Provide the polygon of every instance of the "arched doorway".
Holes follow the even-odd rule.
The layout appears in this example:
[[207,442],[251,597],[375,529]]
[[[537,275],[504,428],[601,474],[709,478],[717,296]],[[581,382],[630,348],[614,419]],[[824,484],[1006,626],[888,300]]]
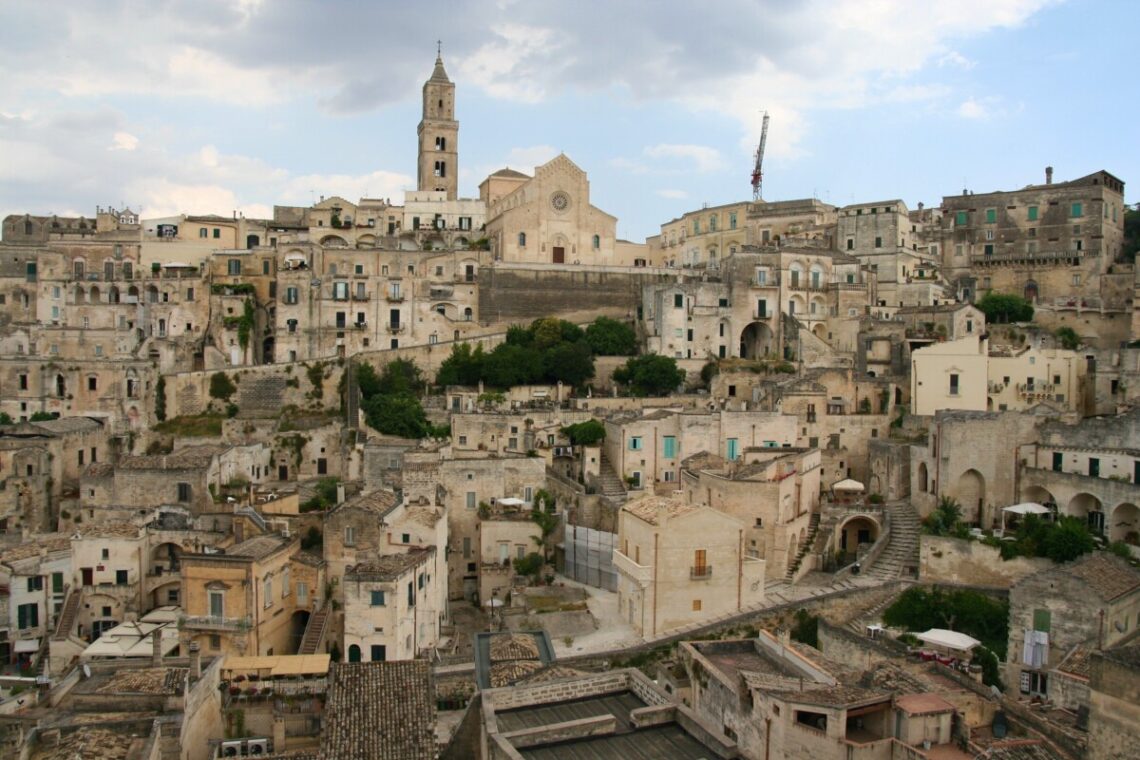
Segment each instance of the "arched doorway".
[[841,524],[838,531],[839,541],[839,548],[842,552],[846,561],[853,561],[857,556],[859,544],[872,544],[878,539],[880,532],[879,525],[868,516],[858,515],[849,518]]
[[748,359],[757,359],[772,354],[775,349],[775,335],[769,326],[760,322],[752,322],[743,329],[740,339],[740,357]]
[[812,329],[813,334],[822,341],[827,341],[828,337],[826,327],[823,323],[817,323]]
[[246,240],[246,248],[251,249],[255,248],[259,246],[260,242],[259,236],[255,234],[248,234]]
[[1075,495],[1069,502],[1065,509],[1065,514],[1085,519],[1091,532],[1103,535],[1105,526],[1105,517],[1101,501],[1091,494],[1083,492]]
[[974,469],[969,469],[958,478],[957,497],[963,509],[963,518],[965,522],[982,523],[983,513],[985,494],[985,480],[981,473]]
[[361,650],[359,646],[353,643],[348,650],[348,662],[353,663],[357,663],[361,662]]
[[1023,490],[1023,500],[1029,502],[1033,502],[1041,504],[1045,506],[1056,507],[1056,501],[1052,493],[1046,488],[1036,485],[1030,485]]
[[1025,284],[1024,289],[1024,298],[1031,303],[1036,303],[1039,295],[1038,285],[1033,279],[1029,279]]
[[918,468],[918,488],[921,493],[926,493],[929,491],[928,476],[928,470],[925,462],[920,462]]
[[1110,541],[1122,541],[1134,546],[1140,545],[1140,509],[1135,503],[1122,503],[1113,508],[1109,533]]

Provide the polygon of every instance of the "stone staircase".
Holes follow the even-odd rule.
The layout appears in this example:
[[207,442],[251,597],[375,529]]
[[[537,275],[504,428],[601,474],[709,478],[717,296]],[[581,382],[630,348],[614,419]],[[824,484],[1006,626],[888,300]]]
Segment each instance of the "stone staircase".
[[890,532],[889,543],[870,568],[862,568],[864,574],[871,578],[886,581],[902,578],[913,578],[919,562],[919,539],[921,526],[918,514],[908,502],[897,502],[885,505],[885,510],[890,516]]
[[281,412],[284,402],[287,378],[279,375],[262,377],[244,376],[238,386],[237,404],[239,409],[238,417],[245,419],[260,419],[277,417]]
[[615,470],[603,450],[601,454],[600,471],[601,494],[615,504],[621,504],[627,500],[628,494],[625,483]]
[[327,603],[323,608],[312,614],[308,621],[298,649],[298,655],[304,655],[316,654],[321,643],[324,639],[328,624],[330,612],[330,608]]
[[800,567],[805,556],[812,550],[820,525],[820,521],[821,517],[819,513],[812,513],[810,517],[809,528],[808,532],[789,568],[784,579],[790,583],[794,582],[796,574]]
[[55,629],[51,638],[57,640],[63,640],[69,638],[73,633],[80,603],[80,595],[75,589],[71,589],[68,593],[57,621]]

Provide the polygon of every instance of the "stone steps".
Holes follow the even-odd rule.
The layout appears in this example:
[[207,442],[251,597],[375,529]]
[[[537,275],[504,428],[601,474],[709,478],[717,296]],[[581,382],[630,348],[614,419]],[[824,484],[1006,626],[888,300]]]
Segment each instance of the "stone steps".
[[794,581],[795,575],[802,563],[803,559],[812,548],[820,526],[820,513],[813,513],[809,519],[809,530],[784,578],[789,582]]
[[869,577],[881,580],[892,580],[900,578],[912,568],[917,568],[919,556],[919,539],[921,527],[917,513],[909,503],[897,503],[886,506],[891,516],[891,533],[888,545],[871,568],[864,569],[865,574]]
[[56,625],[52,638],[58,640],[65,639],[69,637],[72,633],[79,608],[80,596],[73,588],[68,593]]
[[260,419],[277,417],[283,409],[287,378],[278,375],[262,377],[243,377],[238,384],[237,404],[239,417]]
[[319,646],[324,637],[328,620],[329,610],[327,606],[312,614],[307,624],[298,651],[299,655],[316,654]]

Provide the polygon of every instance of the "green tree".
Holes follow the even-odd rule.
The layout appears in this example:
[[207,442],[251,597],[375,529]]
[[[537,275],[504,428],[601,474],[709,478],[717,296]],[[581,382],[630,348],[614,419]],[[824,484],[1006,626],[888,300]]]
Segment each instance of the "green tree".
[[962,509],[957,500],[952,497],[942,496],[935,510],[923,520],[924,527],[929,534],[937,536],[951,535],[961,523]]
[[807,610],[800,608],[795,614],[795,624],[790,633],[791,639],[813,647],[818,647],[818,626],[819,618],[807,612]]
[[541,533],[541,537],[536,540],[539,545],[542,549],[542,554],[544,561],[548,561],[549,555],[550,540],[558,526],[560,521],[558,517],[550,512],[537,509],[532,510],[531,516],[533,521],[539,526]]
[[604,424],[595,419],[585,421],[561,428],[561,432],[568,437],[573,445],[594,445],[605,439],[606,433]]
[[477,345],[473,348],[469,343],[461,343],[453,346],[451,354],[442,364],[437,376],[437,385],[444,386],[457,385],[476,386],[482,377],[483,367],[485,357],[482,345]]
[[1046,537],[1043,544],[1044,555],[1056,562],[1061,563],[1071,561],[1086,553],[1092,552],[1095,547],[1095,542],[1084,521],[1076,517],[1064,516]]
[[357,384],[361,395],[365,400],[381,393],[381,384],[380,377],[375,368],[371,364],[365,363],[356,365],[356,374]]
[[586,340],[595,355],[608,356],[625,356],[635,354],[637,349],[637,338],[633,327],[627,323],[602,316],[598,318],[586,328],[585,333]]
[[568,386],[579,387],[595,375],[594,361],[590,347],[584,340],[573,342],[563,342],[548,349],[542,357],[542,362],[545,378],[552,383],[561,382]]
[[534,349],[526,346],[505,343],[499,345],[484,358],[482,370],[482,378],[490,386],[504,389],[519,385],[531,384],[541,380],[543,373],[542,355]]
[[211,376],[209,386],[209,394],[212,398],[227,401],[233,396],[237,389],[235,384],[225,372],[216,372]]
[[1080,347],[1081,342],[1079,336],[1074,329],[1068,326],[1064,326],[1057,329],[1054,334],[1061,344],[1062,348],[1069,350],[1075,350]]
[[521,558],[517,558],[513,560],[513,565],[516,573],[521,576],[531,577],[536,582],[545,562],[542,555],[536,552],[532,552]]
[[13,424],[13,420],[10,415],[6,412],[0,412],[0,425],[9,425]]
[[987,323],[1027,322],[1032,320],[1034,312],[1032,304],[1024,298],[1018,295],[989,292],[976,302],[976,306],[985,314]]
[[426,388],[426,383],[419,369],[411,359],[397,359],[387,364],[379,377],[379,394],[394,394],[421,395]]
[[155,401],[155,415],[158,421],[161,422],[166,420],[166,396],[165,389],[166,385],[164,376],[160,376],[156,382]]
[[685,379],[685,372],[678,368],[674,358],[656,354],[648,354],[629,359],[625,365],[614,370],[613,377],[617,382],[629,385],[633,394],[638,396],[665,395],[677,388]]
[[1121,253],[1121,259],[1130,262],[1134,262],[1138,251],[1140,251],[1140,203],[1130,208],[1126,206],[1124,212],[1124,238]]
[[403,394],[381,394],[366,400],[362,405],[368,424],[381,433],[409,438],[422,438],[428,436],[432,430],[421,404],[414,396]]
[[534,341],[534,337],[533,333],[528,327],[517,324],[513,324],[508,327],[506,334],[505,342],[510,345],[521,346],[531,346]]
[[29,419],[30,422],[36,422],[49,421],[57,418],[57,415],[44,411],[37,411],[32,414]]

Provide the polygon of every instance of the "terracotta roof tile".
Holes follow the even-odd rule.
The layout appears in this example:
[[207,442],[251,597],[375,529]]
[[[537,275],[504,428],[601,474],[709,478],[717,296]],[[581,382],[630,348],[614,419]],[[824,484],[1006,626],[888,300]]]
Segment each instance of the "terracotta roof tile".
[[411,661],[334,664],[330,674],[325,729],[322,733],[320,757],[330,760],[433,760],[436,756],[434,687],[429,662],[422,660]]

